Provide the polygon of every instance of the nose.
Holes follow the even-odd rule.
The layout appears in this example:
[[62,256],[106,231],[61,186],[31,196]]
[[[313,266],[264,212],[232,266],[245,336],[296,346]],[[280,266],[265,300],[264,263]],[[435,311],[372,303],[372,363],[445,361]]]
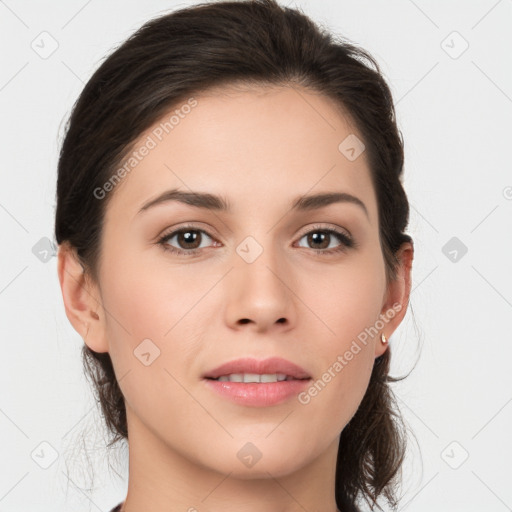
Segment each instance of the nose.
[[275,249],[265,247],[261,253],[252,262],[242,250],[234,255],[234,267],[229,274],[225,284],[226,288],[227,305],[225,311],[227,323],[234,329],[244,328],[257,332],[262,332],[274,329],[285,331],[293,327],[296,317],[296,299],[291,287],[292,273],[283,256],[278,254]]

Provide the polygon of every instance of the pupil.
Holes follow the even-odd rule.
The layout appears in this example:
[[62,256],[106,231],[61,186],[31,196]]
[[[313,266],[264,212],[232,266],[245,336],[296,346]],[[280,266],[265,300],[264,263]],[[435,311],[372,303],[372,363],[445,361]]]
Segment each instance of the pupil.
[[321,243],[321,240],[319,241],[318,238],[323,239],[324,243],[322,247],[320,248],[324,248],[328,246],[328,244],[325,244],[325,240],[327,239],[327,234],[318,232],[315,233],[317,234],[314,234],[310,235],[310,240],[312,239],[313,242],[316,243]]
[[185,231],[180,234],[180,242],[184,239],[185,244],[193,244],[199,237],[198,238],[198,233],[193,231]]

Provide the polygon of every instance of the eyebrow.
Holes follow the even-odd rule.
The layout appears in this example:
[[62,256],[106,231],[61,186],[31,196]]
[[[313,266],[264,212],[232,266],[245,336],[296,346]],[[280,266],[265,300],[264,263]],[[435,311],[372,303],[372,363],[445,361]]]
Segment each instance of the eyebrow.
[[[207,209],[222,212],[231,212],[230,202],[221,196],[208,193],[196,192],[186,192],[175,189],[171,189],[150,200],[143,204],[137,215],[151,208],[161,204],[176,201],[199,208]],[[364,203],[360,199],[353,195],[343,192],[330,192],[311,195],[306,195],[300,196],[292,202],[292,211],[309,211],[322,208],[334,203],[350,203],[359,206],[369,219],[368,211]]]

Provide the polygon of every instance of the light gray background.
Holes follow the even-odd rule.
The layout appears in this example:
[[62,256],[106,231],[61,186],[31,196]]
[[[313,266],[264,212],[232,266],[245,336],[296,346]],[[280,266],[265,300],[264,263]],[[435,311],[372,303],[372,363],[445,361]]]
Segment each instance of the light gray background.
[[[512,440],[512,388],[510,323],[512,319],[512,177],[510,156],[512,108],[512,0],[434,2],[422,0],[364,1],[357,0],[281,1],[284,5],[299,6],[316,21],[361,45],[375,56],[392,88],[406,151],[405,185],[411,204],[410,232],[416,243],[410,311],[391,339],[394,376],[406,373],[419,361],[409,377],[394,389],[411,432],[400,511],[512,511]],[[44,261],[44,245],[52,240],[57,156],[65,121],[75,99],[104,56],[144,22],[160,13],[196,2],[79,0],[52,2],[0,0],[0,109],[1,168],[0,219],[3,245],[0,272],[1,334],[2,338],[0,420],[1,437],[0,511],[106,511],[123,499],[126,492],[126,450],[114,452],[120,477],[108,469],[100,421],[82,370],[79,350],[83,342],[65,317],[54,256]],[[97,478],[90,481],[87,455]],[[85,446],[79,439],[86,432]]]

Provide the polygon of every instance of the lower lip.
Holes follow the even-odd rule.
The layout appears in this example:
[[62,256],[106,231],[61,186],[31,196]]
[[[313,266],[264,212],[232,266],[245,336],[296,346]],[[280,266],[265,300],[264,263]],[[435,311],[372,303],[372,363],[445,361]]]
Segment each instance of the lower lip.
[[267,383],[244,383],[224,381],[219,381],[211,379],[204,379],[208,387],[220,395],[227,398],[240,405],[256,407],[262,407],[276,405],[298,395],[309,383],[311,379],[282,381]]

